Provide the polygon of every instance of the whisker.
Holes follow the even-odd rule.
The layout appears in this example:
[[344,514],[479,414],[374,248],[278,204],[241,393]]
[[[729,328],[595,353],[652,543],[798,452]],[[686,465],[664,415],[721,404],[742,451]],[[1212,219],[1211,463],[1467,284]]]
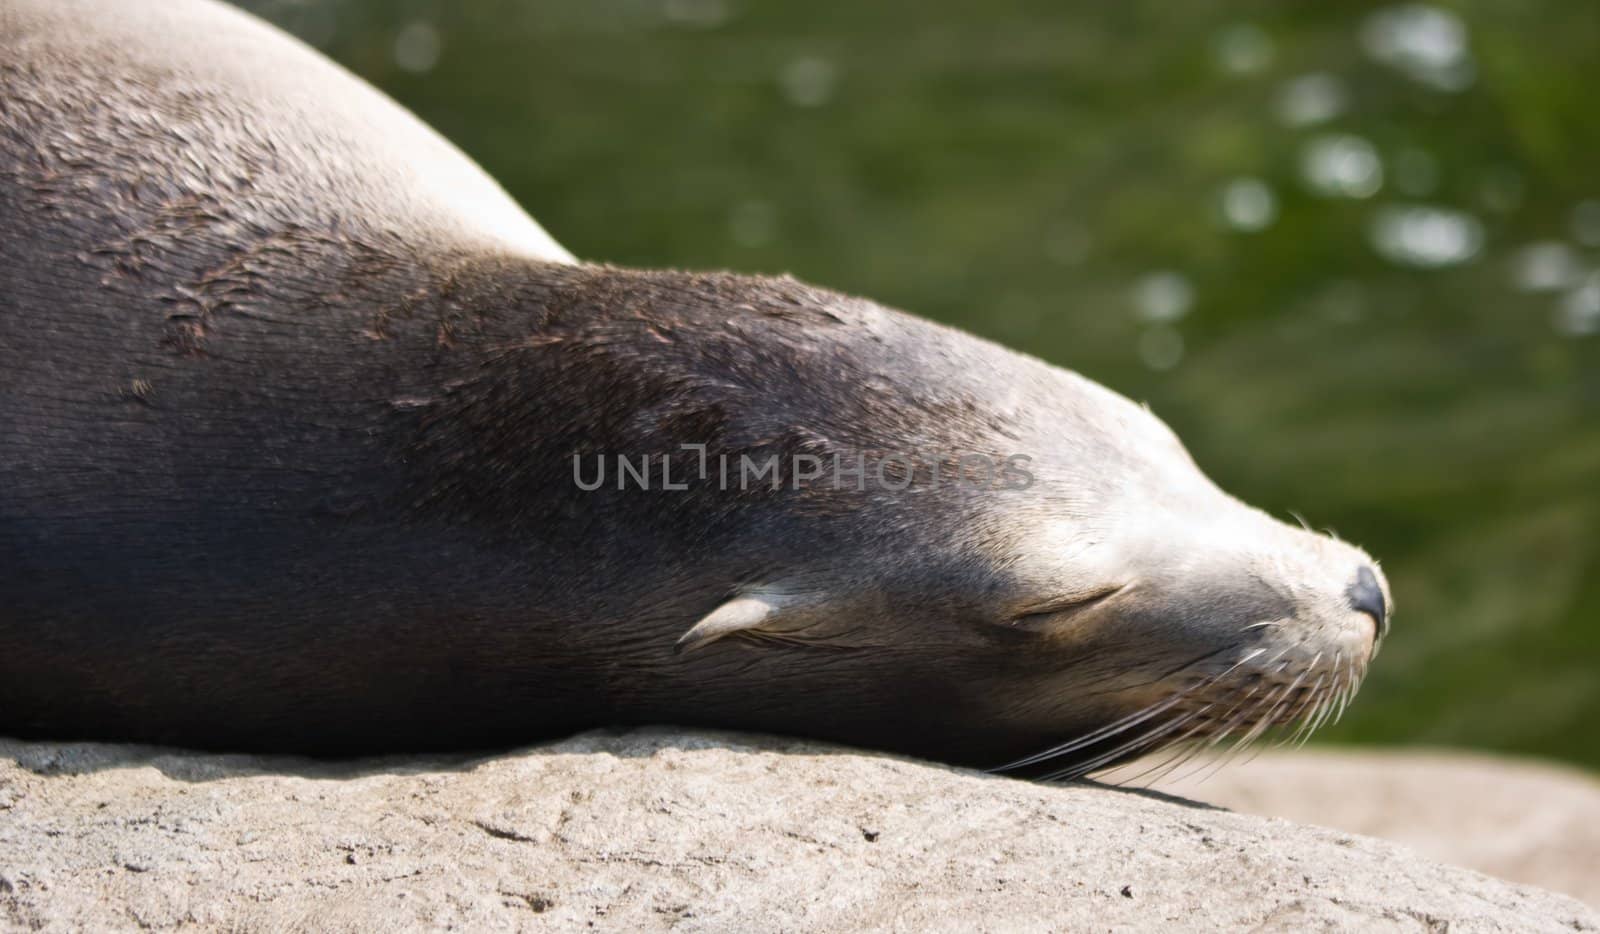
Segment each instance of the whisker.
[[[1206,724],[1202,721],[1191,728],[1182,735],[1170,741],[1169,746],[1175,751],[1157,763],[1126,779],[1120,780],[1115,784],[1121,785],[1130,784],[1146,776],[1151,776],[1146,783],[1147,788],[1203,751],[1205,747],[1198,743],[1190,743],[1186,745],[1186,741],[1198,731],[1204,728]],[[1216,705],[1208,705],[1197,712],[1203,714]]]
[[1157,741],[1195,716],[1192,712],[1162,724],[1084,762],[1076,764],[1045,776],[1044,781],[1070,780],[1083,777],[1105,765]]
[[1262,701],[1256,706],[1258,710],[1270,703],[1270,707],[1265,715],[1261,716],[1246,734],[1241,744],[1247,746],[1253,743],[1271,727],[1273,719],[1282,702],[1287,698],[1298,682],[1292,682],[1276,692],[1264,696]]
[[1311,732],[1319,730],[1326,724],[1335,707],[1340,692],[1344,686],[1345,656],[1342,649],[1337,652],[1334,667],[1334,679],[1330,684],[1326,696],[1323,700]]
[[[1166,722],[1087,761],[1051,774],[1046,780],[1082,777],[1110,762],[1123,757],[1143,747],[1154,748],[1153,744],[1185,723],[1202,715],[1216,705],[1208,704],[1201,708]],[[1184,696],[1214,684],[1265,650],[1256,650],[1233,664],[1229,668],[1194,685],[1184,692]],[[1191,729],[1185,736],[1192,734],[1199,726]]]
[[1202,784],[1211,778],[1227,764],[1233,757],[1239,743],[1237,736],[1228,747],[1217,752],[1209,759],[1199,764],[1196,769],[1173,780],[1191,780],[1196,784]]
[[[1258,648],[1222,672],[1200,680],[1170,696],[1089,733],[1054,747],[989,770],[993,772],[1004,772],[1032,765],[1078,751],[1133,728],[1157,716],[1183,701],[1197,691],[1209,687],[1266,650]],[[1207,653],[1174,670],[1176,673],[1215,656],[1221,650]]]
[[[1251,649],[1222,671],[1208,676],[1190,675],[1185,686],[1120,718],[1061,743],[991,770],[1002,773],[1063,759],[1038,780],[1049,782],[1072,780],[1107,769],[1111,784],[1152,786],[1158,782],[1194,776],[1201,782],[1230,762],[1249,762],[1266,747],[1301,746],[1326,725],[1338,722],[1366,672],[1361,658],[1338,648],[1295,659],[1295,653],[1309,646],[1299,642]],[[1254,670],[1240,683],[1212,691],[1231,674],[1248,664]],[[1180,675],[1219,653],[1212,652],[1179,666],[1167,676]],[[1265,619],[1242,627],[1245,632],[1280,627],[1284,621]]]
[[[1197,778],[1197,782],[1204,782],[1240,756],[1252,744],[1261,723],[1255,723],[1244,736],[1237,737],[1216,759],[1210,769]],[[1261,708],[1272,702],[1272,694],[1264,694],[1245,712],[1246,716],[1261,712]]]
[[[1179,747],[1175,753],[1145,771],[1115,783],[1119,785],[1133,782],[1154,770],[1160,770],[1146,785],[1153,784],[1166,774],[1213,746],[1233,728],[1227,726],[1205,744],[1196,742],[1185,748],[1183,744],[1206,726],[1206,722],[1202,720],[1183,734],[1169,741],[1168,745]],[[1257,649],[1242,658],[1227,670],[1213,679],[1213,683],[1264,653],[1266,649]],[[1250,691],[1240,698],[1217,719],[1227,717],[1240,708],[1259,687],[1258,683],[1252,685]],[[1209,703],[1195,713],[1203,714],[1217,706],[1217,703]]]
[[[1217,718],[1223,724],[1202,743],[1197,743],[1189,758],[1204,752],[1214,757],[1198,763],[1194,772],[1186,774],[1195,774],[1213,765],[1219,768],[1228,759],[1228,750],[1213,752],[1218,746],[1229,740],[1250,718],[1260,705],[1260,701],[1254,698],[1264,683],[1258,680],[1250,684],[1248,690],[1235,698],[1233,704]],[[1236,746],[1240,739],[1234,736],[1233,742]]]
[[1193,712],[1187,719],[1200,718],[1200,722],[1191,727],[1182,734],[1167,741],[1164,748],[1171,750],[1159,763],[1147,767],[1142,771],[1129,777],[1117,780],[1114,784],[1121,785],[1132,783],[1150,772],[1180,756],[1188,755],[1188,747],[1182,745],[1198,731],[1204,729],[1206,724],[1204,715],[1217,705],[1213,703],[1204,706]]
[[[1264,719],[1270,731],[1281,726],[1286,726],[1299,714],[1296,707],[1297,697],[1296,692],[1311,670],[1307,669],[1294,680],[1279,703],[1273,706]],[[1279,736],[1270,746],[1276,747],[1284,745],[1285,739]]]
[[995,772],[1002,772],[1025,767],[1070,753],[1121,733],[1157,716],[1179,703],[1188,695],[1189,691],[1184,691],[1142,708],[1127,716],[1106,726],[1057,746],[989,770]]
[[[1312,728],[1316,720],[1316,710],[1326,678],[1326,674],[1319,674],[1316,681],[1309,691],[1306,703],[1303,707],[1299,725],[1288,738],[1287,744],[1302,744],[1310,737]],[[1305,714],[1306,710],[1312,711],[1309,715]]]

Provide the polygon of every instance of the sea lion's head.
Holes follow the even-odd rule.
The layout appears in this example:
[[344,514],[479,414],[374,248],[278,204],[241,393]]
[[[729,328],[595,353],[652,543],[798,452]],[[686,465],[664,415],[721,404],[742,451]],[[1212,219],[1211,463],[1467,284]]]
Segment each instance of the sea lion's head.
[[611,545],[603,559],[635,569],[606,595],[622,621],[593,638],[628,632],[628,652],[640,654],[612,707],[620,719],[662,719],[806,734],[985,766],[1069,777],[1180,741],[1252,740],[1271,726],[1314,723],[1340,708],[1359,683],[1387,625],[1392,600],[1375,562],[1357,547],[1257,511],[1214,486],[1155,413],[1076,374],[920,319],[785,279],[577,270],[563,291],[569,330],[550,332],[530,351],[547,371],[568,374],[545,390],[549,411],[565,411],[554,390],[590,402],[576,477],[593,484],[608,455],[659,456],[684,490],[640,486],[617,470],[565,508]]
[[1170,745],[1243,748],[1273,727],[1299,723],[1305,735],[1341,710],[1358,686],[1388,627],[1392,601],[1377,563],[1363,551],[1330,535],[1280,521],[1223,492],[1202,473],[1175,434],[1148,409],[1072,374],[1056,371],[1048,376],[1053,401],[1032,442],[1040,453],[1029,491],[995,504],[996,528],[985,549],[1005,572],[997,591],[997,627],[1010,633],[1028,690],[1005,693],[993,716],[1025,733],[1053,723],[1058,738],[1006,765],[1030,774],[1070,778]]

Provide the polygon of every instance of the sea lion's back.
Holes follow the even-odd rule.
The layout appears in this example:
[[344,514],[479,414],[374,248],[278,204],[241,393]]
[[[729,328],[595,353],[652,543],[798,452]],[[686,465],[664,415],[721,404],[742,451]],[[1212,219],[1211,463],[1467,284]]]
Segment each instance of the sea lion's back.
[[[333,442],[305,443],[328,414],[295,407],[344,384],[365,385],[396,369],[397,333],[409,326],[414,341],[432,340],[431,322],[411,312],[424,295],[477,258],[571,260],[478,166],[398,105],[290,36],[214,0],[0,0],[0,544],[37,552],[69,514],[86,514],[90,502],[160,502],[162,510],[198,510],[202,493],[224,494],[206,461],[275,442],[274,429],[299,453],[334,456]],[[28,531],[27,516],[48,517],[47,531]]]
[[289,36],[239,11],[208,0],[0,0],[0,199],[8,235],[25,237],[42,215],[80,225],[48,233],[57,240],[81,231],[80,251],[118,251],[118,233],[159,249],[163,237],[217,237],[236,247],[252,233],[265,237],[289,227],[373,237],[427,231],[440,244],[570,262],[571,258],[470,159],[395,103]]

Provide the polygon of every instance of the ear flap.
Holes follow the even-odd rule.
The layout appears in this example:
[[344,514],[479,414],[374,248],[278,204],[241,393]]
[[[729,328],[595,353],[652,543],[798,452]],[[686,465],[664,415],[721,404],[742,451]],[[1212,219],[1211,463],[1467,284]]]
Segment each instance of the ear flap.
[[[742,632],[755,633],[772,633],[791,628],[804,609],[821,602],[820,595],[791,593],[767,587],[756,587],[727,601],[700,620],[677,641],[675,651],[679,653],[699,648],[725,636]],[[787,621],[791,626],[782,625]]]

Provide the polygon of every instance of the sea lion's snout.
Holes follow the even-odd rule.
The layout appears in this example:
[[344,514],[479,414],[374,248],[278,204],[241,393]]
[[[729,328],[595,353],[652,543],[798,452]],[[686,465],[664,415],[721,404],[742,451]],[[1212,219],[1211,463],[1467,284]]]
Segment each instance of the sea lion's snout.
[[[1253,549],[1223,554],[1214,561],[1163,569],[1172,572],[1163,609],[1181,621],[1187,648],[1208,661],[1162,681],[1163,703],[1171,703],[1171,717],[1161,717],[1176,728],[1153,737],[1161,747],[1187,740],[1211,747],[1230,740],[1243,748],[1277,727],[1289,738],[1306,737],[1339,714],[1358,689],[1388,627],[1392,606],[1387,583],[1367,553],[1333,536],[1283,524],[1245,506],[1238,533],[1253,540]],[[1132,702],[1148,709],[1145,696]]]
[[1364,565],[1357,569],[1355,578],[1345,592],[1352,610],[1366,614],[1372,618],[1375,628],[1374,643],[1381,641],[1388,629],[1388,602],[1376,571],[1369,565]]
[[1207,527],[1221,542],[1201,555],[1185,536],[1165,536],[1117,556],[1126,580],[1107,596],[1049,616],[1027,620],[1056,661],[1060,676],[1047,680],[1034,711],[1096,712],[1092,718],[1078,719],[1068,740],[1003,766],[1044,779],[1076,778],[1161,749],[1171,749],[1167,762],[1176,765],[1198,750],[1243,750],[1277,727],[1289,738],[1305,737],[1339,715],[1355,693],[1388,626],[1393,603],[1381,572],[1365,552],[1334,537],[1280,523],[1231,499],[1209,503],[1217,521]]
[[1295,652],[1315,674],[1317,666],[1328,658],[1359,658],[1361,672],[1376,653],[1389,628],[1393,604],[1386,581],[1374,560],[1361,549],[1332,536],[1303,529],[1288,529],[1289,541],[1276,545],[1286,553],[1271,565],[1285,578],[1275,583],[1295,596],[1292,620],[1285,622],[1281,636],[1295,641]]

